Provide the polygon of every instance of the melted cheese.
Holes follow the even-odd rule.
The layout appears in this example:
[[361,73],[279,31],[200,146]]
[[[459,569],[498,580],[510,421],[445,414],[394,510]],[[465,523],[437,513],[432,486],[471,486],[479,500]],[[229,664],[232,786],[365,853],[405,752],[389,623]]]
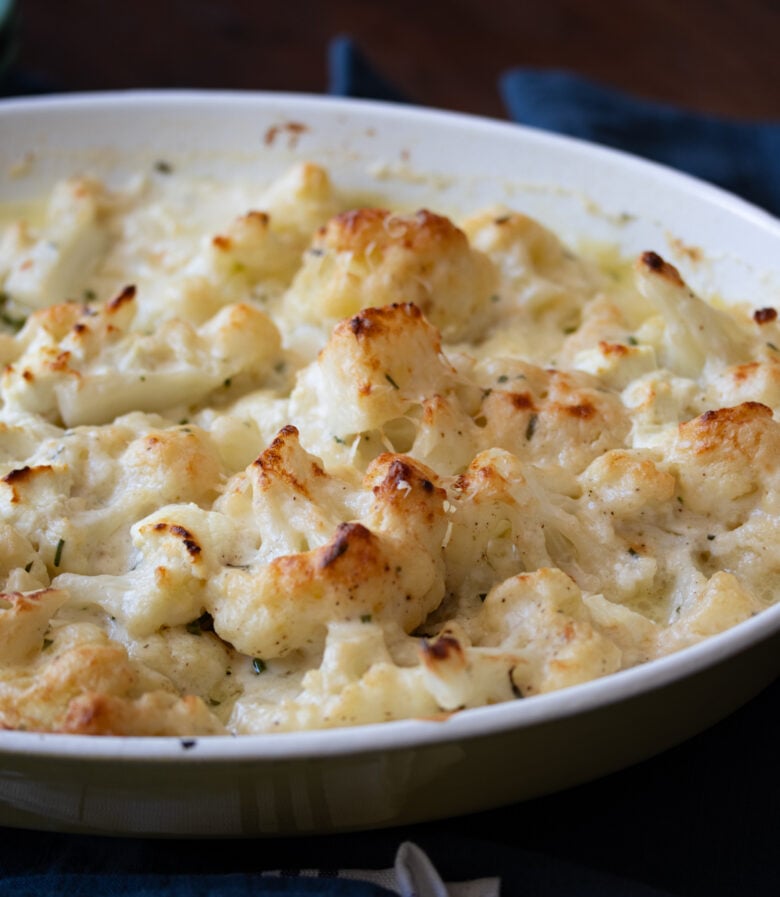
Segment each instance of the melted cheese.
[[631,274],[577,255],[521,210],[489,209],[458,223],[425,209],[413,215],[379,208],[351,209],[322,168],[310,163],[263,187],[196,182],[160,173],[115,192],[84,177],[59,184],[35,221],[11,221],[0,242],[2,312],[0,397],[0,724],[8,728],[127,735],[284,731],[432,716],[548,692],[642,663],[713,635],[760,611],[780,595],[780,484],[776,461],[780,453],[780,328],[772,308],[749,314],[717,307],[691,291],[674,268],[653,252],[643,253]]

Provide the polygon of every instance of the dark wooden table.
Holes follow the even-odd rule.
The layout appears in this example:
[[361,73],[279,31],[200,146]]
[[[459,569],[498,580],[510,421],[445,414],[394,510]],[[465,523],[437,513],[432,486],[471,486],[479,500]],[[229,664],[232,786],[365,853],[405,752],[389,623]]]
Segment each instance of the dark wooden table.
[[259,0],[164,0],[109,3],[104,0],[21,0],[22,23],[19,67],[55,87],[67,90],[155,87],[239,88],[323,92],[327,86],[326,49],[329,39],[344,32],[354,37],[383,74],[419,104],[496,116],[505,115],[495,84],[500,73],[512,66],[567,68],[639,95],[734,117],[780,118],[780,4],[775,0],[645,0],[395,0],[391,3],[350,0],[317,3],[298,0],[270,3]]

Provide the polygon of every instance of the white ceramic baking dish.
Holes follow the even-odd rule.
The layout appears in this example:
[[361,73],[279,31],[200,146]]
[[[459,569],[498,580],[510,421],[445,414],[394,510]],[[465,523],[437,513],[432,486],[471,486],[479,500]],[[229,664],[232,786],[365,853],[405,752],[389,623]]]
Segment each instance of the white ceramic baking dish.
[[[483,809],[565,788],[636,762],[693,735],[735,709],[775,678],[780,670],[780,605],[722,634],[676,655],[554,694],[459,713],[444,721],[408,721],[332,731],[197,739],[102,738],[0,732],[0,824],[62,830],[151,835],[245,835],[306,833],[394,825]],[[388,194],[404,204],[454,212],[502,201],[541,219],[568,240],[612,240],[628,253],[654,248],[678,265],[695,288],[716,292],[729,301],[780,304],[780,222],[741,201],[693,179],[619,153],[516,126],[450,114],[372,103],[285,95],[158,92],[79,96],[0,103],[0,202],[25,202],[42,195],[57,177],[86,170],[116,181],[162,158],[184,174],[255,178],[263,184],[298,159],[324,162],[338,185],[361,193]]]

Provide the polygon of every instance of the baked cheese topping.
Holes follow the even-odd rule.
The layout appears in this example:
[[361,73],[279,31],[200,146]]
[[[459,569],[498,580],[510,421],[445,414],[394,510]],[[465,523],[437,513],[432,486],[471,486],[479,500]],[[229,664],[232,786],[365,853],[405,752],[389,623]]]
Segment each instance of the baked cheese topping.
[[333,727],[441,715],[572,686],[684,648],[758,613],[780,594],[780,327],[772,307],[725,309],[694,294],[674,267],[650,250],[620,272],[574,252],[540,223],[516,211],[495,207],[458,222],[425,209],[412,214],[351,206],[321,167],[305,163],[266,188],[193,181],[164,169],[113,192],[93,178],[73,178],[55,187],[42,221],[11,223],[0,241],[0,362],[0,724],[7,729],[121,735],[256,733]]

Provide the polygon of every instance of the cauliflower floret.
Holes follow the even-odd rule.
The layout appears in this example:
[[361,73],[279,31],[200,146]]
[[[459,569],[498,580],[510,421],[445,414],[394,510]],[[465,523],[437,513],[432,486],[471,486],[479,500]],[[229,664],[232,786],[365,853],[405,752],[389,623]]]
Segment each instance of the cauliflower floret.
[[483,330],[492,313],[491,297],[495,288],[495,272],[492,264],[481,252],[471,249],[465,235],[447,218],[422,210],[411,216],[396,215],[382,209],[360,209],[339,215],[317,234],[286,299],[290,314],[314,321],[332,320],[356,314],[363,308],[400,302],[414,303],[439,330],[446,341],[474,338]]
[[572,579],[560,570],[543,568],[531,573],[523,573],[504,581],[492,589],[485,599],[480,621],[486,632],[486,643],[513,649],[522,655],[525,662],[516,666],[512,674],[513,681],[524,696],[566,687],[611,673],[621,667],[621,652],[615,643],[596,629],[581,592]]
[[31,542],[14,527],[4,522],[0,524],[0,589],[7,592],[31,592],[49,585],[48,570]]
[[454,370],[442,355],[439,334],[414,304],[395,305],[368,309],[336,326],[327,344],[315,362],[303,369],[291,397],[290,411],[292,419],[307,434],[306,422],[319,418],[326,439],[341,438],[381,427],[391,420],[404,416],[412,406],[418,406],[429,396],[445,392],[454,384]]
[[268,562],[281,555],[292,554],[323,546],[330,541],[338,524],[361,514],[366,510],[366,494],[341,480],[326,473],[320,461],[301,447],[297,430],[289,425],[282,429],[268,447],[243,471],[229,481],[213,509],[238,523],[245,534],[257,534],[235,543],[233,563]]
[[129,415],[110,427],[80,428],[43,441],[28,459],[8,469],[0,480],[0,517],[39,547],[40,557],[52,573],[65,571],[98,574],[125,571],[130,549],[130,527],[165,502],[192,501],[208,506],[215,498],[223,476],[218,454],[206,433],[191,425],[168,429],[154,425],[161,422],[142,415]]
[[246,304],[226,306],[197,330],[187,322],[169,318],[149,335],[130,331],[135,311],[135,288],[129,285],[114,299],[100,309],[70,305],[39,313],[19,336],[26,344],[26,351],[2,374],[2,388],[8,410],[34,412],[72,426],[106,423],[131,410],[158,411],[183,403],[194,404],[221,386],[227,386],[239,375],[256,382],[269,373],[280,352],[281,338],[275,326],[264,313]]
[[704,587],[689,600],[669,627],[658,634],[658,654],[666,654],[698,642],[732,627],[758,613],[763,607],[762,603],[742,585],[735,575],[724,571],[719,571],[709,579]]
[[438,605],[444,593],[442,542],[445,530],[444,492],[434,484],[434,474],[409,459],[388,454],[381,456],[368,470],[363,486],[373,498],[362,519],[340,523],[328,543],[306,551],[280,556],[259,567],[227,568],[211,580],[213,588],[207,607],[214,619],[215,630],[244,653],[270,658],[322,643],[329,620],[369,618],[392,621],[411,632]]
[[339,211],[340,201],[326,170],[320,166],[310,162],[305,162],[295,166],[273,182],[258,200],[257,207],[271,214],[272,227],[287,235],[295,234],[307,241],[315,230],[323,225]]
[[130,531],[136,559],[129,571],[118,574],[85,575],[65,572],[53,579],[56,587],[66,589],[81,606],[95,606],[120,623],[132,638],[143,638],[166,626],[184,625],[200,616],[206,604],[209,579],[221,571],[223,563],[230,562],[225,549],[237,538],[237,525],[222,515],[205,511],[194,505],[171,505],[162,508],[134,524]]
[[759,403],[750,402],[734,407],[707,411],[700,416],[679,426],[677,437],[669,447],[668,462],[677,475],[681,497],[686,507],[696,513],[711,515],[714,519],[726,515],[726,520],[740,520],[770,492],[776,495],[780,487],[777,460],[780,456],[780,425],[773,420],[771,409]]
[[475,249],[485,253],[493,262],[500,273],[500,281],[496,287],[503,309],[521,308],[536,316],[551,312],[561,330],[579,326],[584,300],[590,298],[605,280],[596,267],[579,258],[559,240],[555,234],[530,217],[503,209],[491,209],[465,220],[463,227]]
[[44,637],[51,618],[58,608],[64,604],[68,597],[67,593],[61,590],[47,588],[24,593],[16,592],[5,592],[0,594],[0,667],[10,667],[28,662],[42,650]]
[[276,279],[288,284],[299,265],[305,244],[297,234],[279,233],[273,229],[271,219],[267,213],[253,210],[241,216],[231,223],[226,230],[212,238],[207,250],[207,265],[211,272],[220,282],[238,276],[244,284],[250,284],[265,278]]
[[654,349],[650,346],[642,345],[628,345],[622,342],[616,343],[601,341],[598,346],[578,353],[572,364],[572,368],[594,375],[606,386],[613,389],[622,389],[638,378],[655,370],[657,366]]
[[727,368],[714,377],[708,387],[707,398],[711,407],[729,406],[751,401],[758,402],[771,408],[776,413],[780,413],[780,358],[763,361],[753,361]]
[[693,378],[728,365],[748,361],[750,356],[749,335],[743,331],[736,317],[717,310],[696,296],[685,283],[677,270],[654,252],[644,252],[637,262],[637,286],[641,294],[654,305],[663,318],[664,324],[662,342],[658,349],[661,363],[675,373]]
[[676,479],[670,474],[660,469],[652,458],[637,451],[616,449],[605,453],[594,460],[579,478],[587,501],[602,506],[606,505],[612,514],[623,516],[633,516],[648,508],[661,508],[674,499],[676,488]]
[[39,235],[22,223],[9,229],[0,248],[0,284],[4,281],[3,289],[17,304],[31,308],[42,308],[81,295],[81,288],[109,244],[109,234],[105,225],[106,212],[110,202],[104,188],[99,182],[86,178],[77,178],[62,182],[54,188],[47,210],[46,221]]
[[511,679],[512,668],[523,661],[516,654],[471,646],[466,636],[453,624],[434,638],[421,640],[407,637],[388,626],[381,627],[373,622],[341,622],[330,623],[320,667],[307,671],[294,696],[272,701],[260,682],[250,685],[235,704],[229,724],[240,732],[277,731],[361,724],[413,717],[441,718],[444,713],[513,699],[519,694]]
[[448,590],[475,604],[475,599],[485,594],[496,579],[503,579],[520,569],[534,569],[551,563],[545,538],[545,523],[548,513],[540,500],[529,469],[508,452],[494,449],[477,455],[467,470],[451,482],[449,490],[451,532],[445,550]]
[[499,374],[494,364],[478,366],[477,381],[488,387],[475,420],[481,428],[479,440],[481,448],[501,447],[541,468],[553,471],[560,491],[567,491],[570,487],[567,482],[604,451],[622,446],[630,428],[626,413],[618,396],[605,390],[596,379],[585,373],[546,370],[521,362],[506,361]]
[[29,665],[0,672],[0,724],[7,728],[85,734],[134,735],[216,734],[225,731],[200,698],[190,695],[178,697],[167,680],[131,661],[122,647],[110,641],[100,629],[90,624],[71,624],[52,628],[49,643]]

